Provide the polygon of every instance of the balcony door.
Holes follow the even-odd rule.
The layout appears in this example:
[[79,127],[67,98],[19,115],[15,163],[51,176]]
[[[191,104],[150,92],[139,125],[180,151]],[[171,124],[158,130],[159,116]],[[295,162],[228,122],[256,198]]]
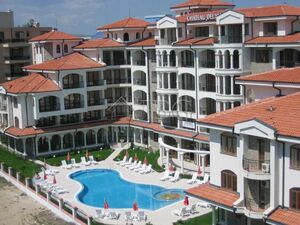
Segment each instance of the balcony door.
[[[258,139],[258,152],[259,162],[264,162],[265,160],[266,145],[265,140],[261,139]],[[259,167],[260,171],[262,169],[261,166],[262,168],[262,163],[259,163]]]

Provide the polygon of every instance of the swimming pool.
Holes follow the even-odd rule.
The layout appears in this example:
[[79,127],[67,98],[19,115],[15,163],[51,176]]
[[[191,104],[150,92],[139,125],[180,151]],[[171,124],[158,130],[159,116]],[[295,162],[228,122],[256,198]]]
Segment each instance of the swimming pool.
[[181,200],[184,198],[184,191],[180,189],[166,189],[162,187],[154,185],[148,185],[132,183],[121,178],[120,174],[116,170],[102,169],[93,169],[91,170],[87,170],[76,172],[70,175],[70,178],[75,180],[81,183],[83,187],[81,191],[77,194],[77,199],[81,202],[90,206],[103,208],[104,200],[107,200],[110,208],[122,209],[123,208],[132,208],[134,201],[136,201],[140,209],[156,210]]

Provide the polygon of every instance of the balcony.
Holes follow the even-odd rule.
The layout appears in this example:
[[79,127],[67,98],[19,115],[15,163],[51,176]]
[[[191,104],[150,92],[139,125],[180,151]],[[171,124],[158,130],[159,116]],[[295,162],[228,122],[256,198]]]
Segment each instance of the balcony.
[[5,76],[8,78],[17,77],[21,77],[27,75],[27,73],[22,71],[20,72],[15,72],[5,73]]
[[7,105],[5,104],[1,104],[0,107],[0,111],[7,111]]
[[30,60],[30,56],[28,55],[14,55],[12,56],[7,56],[3,58],[6,60]]
[[244,170],[248,171],[249,173],[264,174],[270,174],[270,160],[260,160],[251,158],[247,158],[245,155],[243,158],[243,166]]
[[102,99],[98,98],[100,99],[89,99],[88,102],[88,106],[97,106],[106,105],[106,99]]
[[144,60],[134,60],[133,63],[133,65],[141,66],[145,66],[146,65],[146,61]]
[[147,100],[145,99],[135,98],[134,100],[134,104],[139,105],[147,105]]
[[229,35],[227,36],[221,36],[221,42],[225,44],[225,43],[227,44],[242,43],[242,36],[240,35]]
[[39,107],[39,111],[40,113],[47,112],[59,111],[60,109],[60,105],[58,104],[51,104],[47,105],[44,105]]
[[100,86],[104,86],[106,85],[106,81],[102,79],[98,79],[94,80],[88,80],[87,82],[87,86],[90,87]]
[[65,105],[65,110],[76,109],[85,107],[84,106],[84,101],[79,102],[75,101],[77,102],[66,102]]
[[135,86],[136,85],[146,86],[146,80],[144,79],[134,79],[133,81]]

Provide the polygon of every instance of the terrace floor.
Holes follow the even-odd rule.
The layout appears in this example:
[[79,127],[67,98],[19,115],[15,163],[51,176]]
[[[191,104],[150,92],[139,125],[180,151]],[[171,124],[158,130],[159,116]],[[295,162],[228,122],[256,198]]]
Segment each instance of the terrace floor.
[[[187,189],[193,187],[197,185],[191,185],[187,184],[187,179],[182,179],[175,183],[168,181],[160,181],[160,179],[163,175],[163,173],[152,172],[152,173],[144,175],[140,174],[118,165],[112,160],[119,154],[120,150],[115,150],[106,160],[101,162],[97,165],[85,166],[81,166],[81,168],[66,169],[60,168],[54,168],[59,170],[59,172],[56,176],[57,184],[67,189],[70,192],[65,194],[60,195],[60,197],[82,210],[89,215],[96,216],[96,212],[94,207],[88,206],[78,201],[75,196],[81,189],[81,185],[68,177],[70,174],[80,170],[101,168],[106,169],[111,169],[116,170],[121,173],[122,177],[127,180],[135,183],[156,185],[161,186],[165,188],[176,189]],[[172,210],[184,208],[183,201],[180,201],[176,203],[160,209],[155,211],[144,210],[148,218],[147,222],[151,221],[150,222],[155,225],[171,225],[180,219],[187,219],[205,214],[209,212],[209,209],[198,208],[196,209],[200,212],[188,217],[183,218],[176,216],[172,214]],[[132,211],[132,209],[109,209],[113,211],[117,211],[121,213],[119,220],[108,220],[104,219],[99,221],[107,224],[126,224],[124,217],[124,211]],[[189,199],[191,205],[200,201],[196,199],[191,197]],[[138,225],[144,225],[145,222],[134,221],[133,224]],[[41,172],[40,177],[44,176]]]

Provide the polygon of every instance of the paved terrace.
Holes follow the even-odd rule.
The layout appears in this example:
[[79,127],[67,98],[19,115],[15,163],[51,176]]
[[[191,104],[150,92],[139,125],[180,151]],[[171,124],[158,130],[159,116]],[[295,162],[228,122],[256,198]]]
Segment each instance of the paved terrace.
[[[80,191],[81,185],[75,181],[69,178],[68,175],[75,172],[80,170],[101,168],[117,170],[122,174],[123,178],[132,182],[143,184],[151,184],[173,189],[174,188],[186,189],[197,186],[187,184],[187,180],[183,179],[175,183],[168,181],[160,181],[160,179],[164,174],[155,172],[149,174],[143,175],[127,169],[121,166],[116,165],[115,161],[112,160],[118,155],[120,151],[116,149],[106,160],[101,162],[97,165],[87,166],[81,166],[81,168],[74,169],[67,169],[57,168],[60,172],[56,176],[57,184],[69,190],[69,193],[64,194],[60,195],[63,199],[69,201],[72,205],[77,207],[82,210],[89,215],[96,216],[95,208],[86,205],[78,201],[75,197],[76,193]],[[147,221],[149,221],[155,225],[171,225],[175,222],[182,218],[179,217],[172,214],[172,210],[184,208],[183,201],[180,201],[176,203],[160,209],[155,211],[144,210],[148,218]],[[126,224],[124,219],[125,211],[132,211],[132,209],[123,210],[121,209],[111,209],[109,210],[121,212],[121,215],[118,221],[108,219],[100,220],[98,221],[108,224]],[[198,208],[196,209],[200,212],[192,216],[186,217],[183,219],[188,219],[194,217],[196,217],[209,212],[209,209]],[[190,206],[200,201],[194,198],[190,197]],[[145,225],[145,222],[134,221],[133,224],[136,225]],[[42,172],[40,176],[43,176]]]

